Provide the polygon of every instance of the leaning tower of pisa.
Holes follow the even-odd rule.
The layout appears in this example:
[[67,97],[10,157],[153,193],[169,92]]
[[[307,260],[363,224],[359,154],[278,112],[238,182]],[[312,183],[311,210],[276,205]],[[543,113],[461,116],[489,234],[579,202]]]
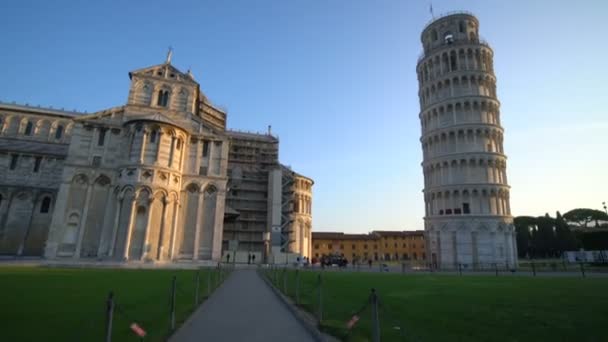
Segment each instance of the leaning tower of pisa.
[[503,150],[504,131],[501,125],[499,103],[496,94],[496,79],[493,68],[493,49],[479,37],[479,21],[472,14],[459,12],[449,14],[433,20],[424,29],[421,35],[423,50],[417,64],[419,87],[421,134],[423,154],[425,216],[425,227],[429,262],[440,268],[472,268],[517,267],[517,255],[514,230],[509,201],[509,189],[506,173],[506,156]]

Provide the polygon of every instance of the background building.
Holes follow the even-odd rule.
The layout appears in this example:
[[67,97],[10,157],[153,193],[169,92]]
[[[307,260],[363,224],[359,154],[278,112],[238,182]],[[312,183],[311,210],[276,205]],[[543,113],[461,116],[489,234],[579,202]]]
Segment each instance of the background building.
[[312,237],[312,257],[319,258],[324,255],[335,254],[342,255],[351,263],[355,260],[362,262],[369,260],[398,261],[408,260],[412,261],[423,262],[426,258],[426,249],[423,230],[415,231],[374,231],[368,234],[347,234],[340,232],[313,232]]
[[493,52],[490,46],[479,37],[479,22],[473,15],[466,13],[457,13],[438,18],[425,27],[421,36],[424,51],[417,64],[417,70],[421,111],[419,115],[422,131],[421,141],[423,152],[425,223],[430,261],[440,267],[449,268],[462,264],[466,267],[492,267],[493,263],[512,266],[518,265],[514,230],[509,201],[509,189],[506,173],[506,157],[503,150],[504,131],[500,123],[500,104],[496,95],[496,80],[493,67]]
[[[267,218],[273,198],[268,193],[272,170],[283,170],[278,161],[278,139],[270,134],[245,133],[226,130],[226,113],[211,104],[190,72],[183,73],[171,65],[169,53],[166,63],[130,72],[131,86],[126,104],[91,114],[11,104],[0,103],[0,254],[22,256],[29,255],[56,258],[146,261],[219,260],[228,246],[227,240],[237,241],[238,250],[258,253],[257,263],[262,261],[271,227]],[[310,251],[310,246],[294,243],[285,252],[302,253]],[[300,213],[290,205],[282,209],[287,216],[297,217]],[[310,244],[310,230],[306,230],[304,238],[296,241]],[[281,227],[287,235],[291,224]]]

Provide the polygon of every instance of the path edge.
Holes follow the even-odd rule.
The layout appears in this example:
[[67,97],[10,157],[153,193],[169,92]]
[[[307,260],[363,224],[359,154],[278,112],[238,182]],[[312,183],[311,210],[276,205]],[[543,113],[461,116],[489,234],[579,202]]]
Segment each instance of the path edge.
[[199,305],[180,326],[167,337],[164,341],[168,342],[172,341],[175,336],[177,333],[179,331],[186,326],[191,324],[191,322],[194,318],[195,314],[199,311],[203,309],[203,307],[208,300],[216,294],[218,289],[225,284],[226,280],[230,277],[231,277],[234,270],[232,270],[224,280],[220,283],[218,287],[214,289],[208,297],[202,302]]
[[262,274],[260,270],[257,270],[256,273],[265,283],[272,291],[281,302],[304,327],[308,331],[315,341],[320,342],[330,342],[319,329],[317,325],[312,323],[305,316],[289,297],[286,296],[278,289]]

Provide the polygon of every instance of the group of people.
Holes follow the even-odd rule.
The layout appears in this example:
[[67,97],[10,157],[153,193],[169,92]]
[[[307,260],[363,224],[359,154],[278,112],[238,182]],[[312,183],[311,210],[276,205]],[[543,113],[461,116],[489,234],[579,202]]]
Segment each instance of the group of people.
[[[255,260],[256,258],[255,254],[248,254],[248,264],[255,264]],[[227,263],[230,263],[231,254],[226,254],[226,257]],[[234,259],[233,262],[235,261]]]

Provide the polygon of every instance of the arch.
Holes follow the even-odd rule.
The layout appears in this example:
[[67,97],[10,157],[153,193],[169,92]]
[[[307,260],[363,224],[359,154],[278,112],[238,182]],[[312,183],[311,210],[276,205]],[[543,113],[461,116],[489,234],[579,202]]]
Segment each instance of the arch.
[[110,185],[111,181],[109,177],[104,174],[100,174],[96,179],[94,183],[95,184],[99,185],[104,186]]
[[190,193],[198,193],[200,190],[200,185],[197,183],[193,182],[184,187],[184,191],[186,191]]
[[72,182],[73,184],[86,185],[88,184],[88,178],[85,174],[79,173],[81,174],[77,174],[72,178]]

